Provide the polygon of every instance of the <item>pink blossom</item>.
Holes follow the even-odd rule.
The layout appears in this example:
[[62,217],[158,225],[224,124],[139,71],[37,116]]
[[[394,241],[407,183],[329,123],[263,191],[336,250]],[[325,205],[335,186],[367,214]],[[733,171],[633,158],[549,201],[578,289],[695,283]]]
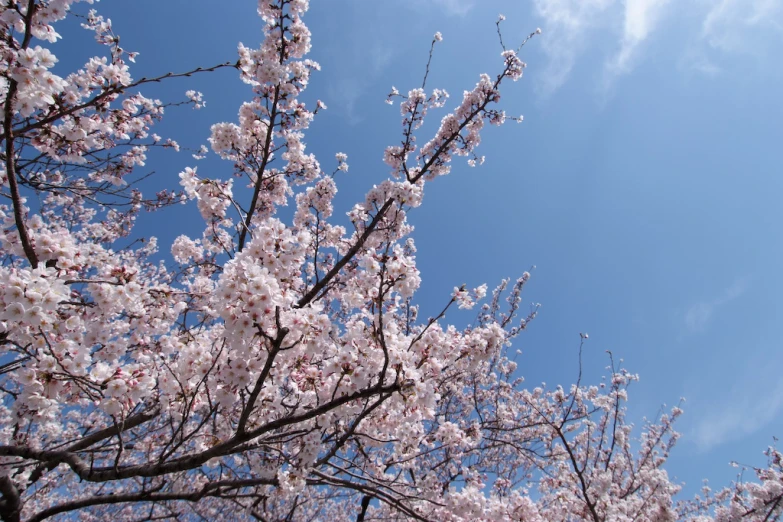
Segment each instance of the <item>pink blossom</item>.
[[[513,343],[537,316],[539,305],[525,306],[523,294],[531,273],[504,280],[490,293],[487,285],[455,287],[436,311],[418,309],[422,283],[412,225],[433,179],[464,168],[452,160],[463,156],[471,167],[484,162],[479,150],[486,124],[503,125],[509,118],[501,105],[501,91],[521,77],[526,64],[509,49],[445,113],[432,116],[451,102],[447,91],[420,84],[409,90],[391,89],[387,102],[400,98],[401,132],[379,155],[391,173],[347,205],[337,195],[348,169],[348,153],[335,153],[336,169],[327,173],[307,143],[308,129],[325,104],[303,94],[320,65],[306,57],[313,42],[304,20],[307,0],[259,0],[263,39],[258,47],[239,45],[237,62],[183,72],[183,77],[233,66],[250,91],[233,121],[212,124],[207,139],[219,162],[182,168],[176,192],[143,177],[154,168],[156,146],[173,155],[179,142],[152,132],[154,125],[182,101],[165,102],[142,95],[149,83],[166,82],[172,74],[135,80],[130,65],[137,53],[123,49],[111,21],[92,10],[77,19],[101,47],[84,65],[68,75],[46,44],[60,38],[54,27],[68,15],[76,0],[7,1],[0,6],[0,94],[7,118],[0,178],[0,344],[4,349],[0,380],[0,518],[25,521],[60,516],[70,520],[188,519],[528,521],[775,520],[783,509],[783,458],[777,448],[767,448],[767,465],[750,469],[728,489],[706,489],[693,501],[678,501],[680,485],[666,474],[665,463],[678,438],[673,422],[683,413],[678,406],[637,427],[625,418],[629,386],[639,378],[610,360],[608,377],[597,385],[527,386],[521,376],[525,360],[512,360]],[[178,203],[192,204],[202,217],[159,253],[156,237],[142,237],[134,226],[142,211],[155,212]],[[187,89],[187,105],[204,107],[203,94]],[[478,305],[475,315],[448,320]],[[199,160],[208,152],[205,144],[192,153]]]

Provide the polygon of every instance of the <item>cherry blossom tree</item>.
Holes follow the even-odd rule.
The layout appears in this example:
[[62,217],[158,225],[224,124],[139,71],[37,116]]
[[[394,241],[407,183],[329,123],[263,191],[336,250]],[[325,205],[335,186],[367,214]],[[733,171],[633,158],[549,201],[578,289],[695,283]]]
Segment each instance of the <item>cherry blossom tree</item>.
[[[342,222],[334,218],[333,200],[348,157],[340,152],[330,173],[306,149],[304,134],[324,103],[309,107],[299,99],[318,64],[306,58],[311,36],[303,21],[307,0],[260,0],[263,40],[259,48],[239,47],[239,60],[200,69],[134,80],[129,64],[136,54],[121,48],[110,21],[91,10],[81,17],[104,51],[64,78],[50,71],[58,59],[45,47],[59,37],[54,25],[71,14],[79,0],[5,0],[0,3],[0,143],[0,395],[0,517],[7,522],[60,519],[99,520],[487,520],[552,521],[779,520],[783,511],[783,471],[780,451],[768,449],[769,467],[756,470],[756,483],[739,478],[733,486],[681,503],[663,465],[678,436],[672,428],[680,408],[659,416],[635,435],[625,416],[628,387],[637,377],[611,363],[609,378],[597,387],[578,383],[567,389],[526,388],[507,350],[537,313],[522,307],[522,291],[531,274],[504,281],[487,297],[487,287],[455,288],[436,317],[420,319],[415,295],[421,281],[407,214],[422,203],[425,185],[450,172],[453,158],[466,157],[471,167],[482,162],[476,151],[485,124],[500,125],[510,119],[500,107],[500,90],[523,77],[520,49],[502,46],[494,75],[481,75],[431,136],[422,135],[424,118],[451,102],[447,91],[422,85],[403,94],[393,88],[386,101],[399,104],[402,121],[400,141],[384,150],[389,179],[371,189]],[[204,104],[201,93],[188,91],[183,101],[166,103],[142,95],[146,83],[233,67],[253,93],[239,108],[238,122],[213,124],[209,140],[212,152],[227,161],[222,177],[211,177],[191,165],[180,172],[181,188],[143,196],[136,171],[153,147],[179,149],[176,142],[151,133],[167,106]],[[136,215],[193,200],[205,222],[200,237],[178,236],[166,257],[158,254],[156,240],[133,235]],[[444,322],[448,310],[475,308],[479,310],[470,327],[458,328]],[[282,221],[277,210],[288,203],[296,209],[291,222]],[[433,37],[429,59],[442,38]]]

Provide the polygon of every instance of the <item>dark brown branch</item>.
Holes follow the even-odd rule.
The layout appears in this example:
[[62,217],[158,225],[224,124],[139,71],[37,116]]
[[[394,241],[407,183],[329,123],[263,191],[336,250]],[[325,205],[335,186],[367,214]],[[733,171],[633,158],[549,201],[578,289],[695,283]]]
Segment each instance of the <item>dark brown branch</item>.
[[275,122],[277,115],[277,104],[279,100],[280,89],[278,85],[275,89],[267,134],[264,145],[262,161],[257,171],[256,181],[253,196],[240,235],[238,245],[238,252],[243,250],[246,239],[247,233],[251,224],[252,218],[255,212],[258,199],[264,179],[263,176],[265,170],[271,156],[270,150]]
[[591,501],[588,492],[588,486],[585,480],[583,472],[580,469],[577,460],[565,435],[559,427],[552,425],[552,426],[563,443],[568,454],[573,468],[580,482],[581,491],[585,502],[590,511],[593,522],[602,522],[601,518],[598,514],[595,507],[595,503]]
[[[13,128],[13,107],[18,88],[18,83],[12,76],[8,76],[9,86],[4,105],[4,135],[0,136],[0,140],[5,139],[6,170],[13,206],[13,211],[15,223],[23,250],[30,264],[34,269],[38,267],[38,258],[32,245],[24,219],[22,204],[16,177],[15,158],[15,140]],[[22,50],[27,48],[31,39],[32,19],[36,10],[35,0],[29,0],[25,20],[25,33],[21,46]]]
[[[157,406],[150,410],[128,417],[122,425],[114,425],[98,431],[84,437],[77,442],[69,446],[63,451],[70,452],[76,452],[84,450],[96,443],[134,428],[156,417],[160,412],[160,407]],[[46,464],[40,465],[34,469],[29,478],[29,485],[37,482],[46,470],[51,471],[57,466],[58,462],[51,462]]]
[[[196,73],[207,72],[212,72],[218,69],[226,67],[237,67],[237,63],[226,62],[211,67],[205,68],[199,67],[190,71],[179,73],[168,73],[152,78],[143,78],[126,86],[118,86],[112,87],[89,100],[83,103],[55,113],[30,124],[13,130],[14,133],[20,135],[33,130],[39,129],[64,117],[95,105],[110,96],[123,93],[127,90],[149,83],[159,83],[164,80],[170,78],[189,77]],[[0,142],[9,135],[7,129],[4,134],[0,134]]]
[[251,414],[255,406],[256,401],[271,370],[276,356],[280,352],[283,341],[289,330],[280,326],[280,308],[276,306],[276,319],[278,326],[278,335],[274,342],[274,344],[269,351],[267,359],[263,368],[248,398],[248,401],[243,410],[240,417],[237,428],[237,434],[241,436],[246,432],[246,425]]
[[381,220],[392,205],[394,200],[390,197],[379,210],[373,219],[356,242],[322,279],[307,292],[297,303],[296,308],[302,308],[311,302],[320,292],[360,250],[378,225]]
[[246,432],[200,453],[185,456],[166,462],[114,467],[93,467],[75,453],[68,451],[37,450],[29,447],[13,446],[0,446],[0,456],[14,456],[49,463],[65,463],[83,480],[94,482],[105,482],[135,477],[153,477],[195,469],[213,458],[234,454],[238,446],[264,434],[318,417],[346,403],[386,393],[394,393],[400,389],[397,383],[386,387],[373,387],[339,398],[307,411],[272,421],[254,430]]
[[0,492],[2,495],[2,500],[0,500],[0,515],[4,522],[20,522],[21,501],[18,489],[9,476],[0,477]]
[[[394,199],[389,198],[378,211],[373,219],[365,229],[359,239],[321,280],[297,302],[297,307],[302,308],[315,299],[321,291],[360,250],[393,204]],[[453,135],[448,138],[433,154],[431,158],[426,162],[419,173],[409,181],[415,184],[426,174],[440,156],[474,118],[483,112],[492,100],[489,96],[463,121]],[[506,75],[509,69],[505,69],[498,77],[493,85],[493,89],[497,88],[502,80]]]
[[27,522],[39,522],[55,515],[88,507],[100,505],[125,503],[142,502],[185,501],[196,502],[205,497],[212,496],[219,497],[227,490],[264,485],[277,485],[277,479],[248,479],[246,480],[211,482],[199,491],[189,492],[162,493],[156,492],[145,492],[126,494],[110,494],[92,497],[63,503],[44,510],[31,517]]
[[364,522],[366,513],[370,503],[372,499],[372,497],[368,495],[364,495],[361,501],[361,511],[357,517],[356,522]]

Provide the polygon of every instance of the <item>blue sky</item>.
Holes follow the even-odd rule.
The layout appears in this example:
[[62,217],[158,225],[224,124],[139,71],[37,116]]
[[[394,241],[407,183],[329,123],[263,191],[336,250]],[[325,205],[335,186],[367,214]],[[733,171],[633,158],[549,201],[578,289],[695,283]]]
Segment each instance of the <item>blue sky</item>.
[[[399,111],[382,103],[393,84],[403,92],[420,84],[431,36],[440,30],[445,40],[437,46],[428,86],[448,89],[455,105],[463,89],[472,88],[481,72],[495,73],[502,64],[494,23],[499,13],[505,14],[504,37],[509,46],[540,26],[543,31],[521,53],[529,66],[522,81],[505,86],[502,104],[509,114],[524,114],[525,122],[486,130],[479,151],[488,161],[474,170],[459,162],[451,174],[427,187],[424,206],[412,213],[423,285],[419,293],[424,317],[438,312],[455,285],[493,284],[536,265],[525,298],[543,304],[539,317],[518,342],[520,370],[530,383],[569,384],[576,378],[579,332],[590,333],[584,359],[587,379],[597,382],[605,372],[608,349],[642,380],[631,389],[630,416],[637,422],[686,396],[680,441],[667,469],[693,493],[707,477],[717,486],[728,483],[737,473],[727,462],[763,464],[762,450],[783,432],[782,314],[777,297],[783,293],[783,219],[781,161],[783,0],[387,0],[314,0],[307,21],[313,33],[313,57],[324,69],[313,78],[305,100],[322,99],[330,108],[317,116],[306,142],[330,171],[335,151],[349,154],[350,171],[339,178],[338,208],[345,209],[388,174],[381,159],[385,146],[399,142]],[[134,76],[141,77],[236,59],[237,40],[254,47],[261,36],[252,0],[137,0],[96,4],[99,12],[111,17],[126,49],[140,51]],[[206,109],[173,111],[156,132],[194,148],[207,141],[210,123],[235,120],[238,106],[250,93],[232,69],[142,91],[164,99],[180,99],[188,87],[204,92]],[[200,174],[228,178],[231,166],[210,158],[199,163],[184,153],[153,156],[148,164],[158,172],[157,186],[176,186],[178,172],[197,163]],[[198,235],[196,209],[180,207],[154,219],[141,218],[139,232],[158,235],[164,252],[182,230]],[[75,25],[59,27],[65,39],[55,47],[61,73],[98,51]],[[441,115],[433,113],[428,129],[436,127]],[[459,324],[469,317],[448,317]]]

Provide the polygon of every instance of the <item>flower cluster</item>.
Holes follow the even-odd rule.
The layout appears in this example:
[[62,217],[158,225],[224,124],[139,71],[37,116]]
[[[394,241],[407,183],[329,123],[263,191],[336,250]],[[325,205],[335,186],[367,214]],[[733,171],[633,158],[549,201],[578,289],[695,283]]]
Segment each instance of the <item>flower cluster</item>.
[[[483,75],[436,131],[419,141],[431,112],[449,102],[447,91],[421,87],[402,94],[393,87],[388,102],[401,98],[402,137],[383,153],[393,178],[377,182],[342,218],[337,185],[348,170],[347,153],[335,153],[336,169],[329,175],[306,146],[305,133],[324,103],[307,104],[300,98],[318,64],[305,58],[311,47],[310,33],[303,21],[307,0],[258,0],[264,39],[258,48],[239,47],[239,61],[184,73],[235,66],[252,94],[239,108],[237,121],[213,124],[208,138],[212,150],[229,165],[225,174],[211,164],[208,178],[191,166],[181,169],[179,192],[164,190],[146,199],[133,181],[152,147],[179,151],[178,142],[150,132],[169,104],[143,96],[136,87],[179,75],[133,80],[129,64],[137,55],[122,48],[109,20],[90,10],[80,18],[104,51],[64,78],[52,73],[56,58],[45,46],[59,37],[52,25],[68,15],[74,0],[8,0],[0,3],[0,96],[4,153],[0,162],[0,513],[3,520],[41,520],[54,516],[90,520],[137,519],[141,504],[145,518],[397,520],[621,520],[777,520],[783,510],[783,456],[774,448],[768,449],[769,466],[754,470],[757,482],[742,482],[683,504],[673,500],[679,489],[662,468],[677,438],[672,424],[682,411],[677,407],[635,431],[626,418],[627,387],[638,378],[613,364],[602,386],[526,387],[507,350],[537,315],[538,305],[523,313],[522,294],[531,274],[503,282],[488,295],[487,286],[456,287],[441,310],[422,320],[417,295],[422,283],[408,213],[423,203],[425,184],[451,171],[453,156],[467,156],[469,166],[484,161],[476,153],[485,123],[500,125],[510,118],[497,106],[504,81],[520,79],[525,66],[516,52],[504,50],[496,77]],[[179,235],[170,247],[170,259],[158,254],[156,238],[136,235],[136,216],[180,202],[196,205],[204,221],[201,235]],[[477,307],[476,320],[459,327],[446,323],[446,314]],[[202,93],[188,89],[184,105],[204,107]],[[202,145],[193,158],[204,158],[208,149]]]
[[204,107],[206,103],[203,99],[203,93],[192,90],[188,90],[185,94],[188,99],[192,102],[194,109],[200,109]]

